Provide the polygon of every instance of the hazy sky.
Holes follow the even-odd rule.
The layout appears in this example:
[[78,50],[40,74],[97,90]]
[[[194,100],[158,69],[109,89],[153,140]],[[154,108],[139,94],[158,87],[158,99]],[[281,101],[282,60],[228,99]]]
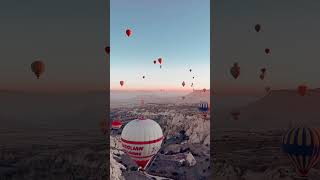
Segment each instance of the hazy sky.
[[[275,89],[296,88],[298,84],[305,83],[312,88],[320,86],[318,78],[320,74],[319,67],[320,56],[319,51],[320,35],[319,37],[320,27],[319,21],[320,15],[320,1],[291,1],[287,0],[281,1],[262,1],[246,0],[242,1],[232,0],[226,1],[214,1],[214,23],[215,41],[212,46],[214,53],[212,62],[215,68],[211,69],[213,76],[213,82],[216,93],[233,92],[241,91],[248,92],[264,92],[264,87],[268,85]],[[241,74],[239,80],[233,80],[230,74],[230,68],[235,61],[240,62]],[[259,79],[259,69],[263,67],[267,67],[267,74],[265,82]],[[256,23],[262,24],[262,32],[256,33],[253,28]],[[265,48],[271,48],[271,56],[267,56],[263,53]]]
[[[106,31],[105,18],[106,10],[105,1],[71,0],[2,0],[0,3],[0,19],[1,23],[0,34],[0,47],[1,51],[0,56],[0,79],[1,85],[0,89],[39,90],[55,90],[75,89],[82,90],[101,89],[105,89],[107,77],[107,70],[105,66],[105,56],[104,51]],[[33,61],[38,59],[43,60],[46,65],[46,71],[41,79],[37,80],[31,71],[30,65]]]
[[[190,85],[194,82],[195,88],[210,88],[210,0],[197,1],[199,0],[163,0],[159,1],[153,0],[111,0],[111,32],[110,36],[111,40],[111,77],[110,82],[111,89],[120,89],[119,80],[125,80],[125,85],[122,89],[192,89]],[[153,61],[159,57],[164,60],[161,70],[158,64],[154,66]],[[131,37],[127,38],[124,31],[128,28],[132,29],[133,33]],[[186,82],[185,88],[182,88],[182,81]],[[188,72],[191,67],[192,73]],[[145,75],[145,80],[141,77]],[[195,78],[193,82],[193,75]]]

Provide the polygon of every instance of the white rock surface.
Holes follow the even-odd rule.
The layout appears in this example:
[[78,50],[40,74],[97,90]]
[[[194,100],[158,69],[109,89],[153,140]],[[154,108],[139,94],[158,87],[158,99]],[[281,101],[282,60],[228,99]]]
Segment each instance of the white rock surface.
[[194,166],[196,163],[196,161],[193,155],[189,152],[189,153],[186,154],[186,162],[188,166]]
[[184,130],[186,131],[186,135],[190,137],[189,138],[188,143],[197,143],[206,144],[210,145],[210,122],[211,121],[202,119],[200,116],[185,116],[181,114],[176,114],[178,115],[173,115],[173,116],[172,120],[167,121],[166,128],[167,130],[165,135],[170,137],[171,136],[176,135],[176,133],[182,131],[180,130]]
[[120,169],[127,169],[122,164],[118,162],[114,159],[116,153],[117,154],[122,154],[123,152],[119,149],[117,148],[121,147],[120,140],[119,142],[118,138],[112,137],[110,136],[110,171],[110,179],[115,180],[124,180],[124,177],[122,175],[122,170]]

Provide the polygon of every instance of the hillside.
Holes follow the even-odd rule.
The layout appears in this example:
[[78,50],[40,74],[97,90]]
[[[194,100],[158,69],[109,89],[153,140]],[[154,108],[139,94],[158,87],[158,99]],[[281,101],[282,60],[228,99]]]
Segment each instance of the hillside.
[[[261,128],[288,128],[291,123],[294,125],[320,126],[320,115],[319,111],[320,101],[320,89],[314,89],[310,90],[306,96],[301,96],[294,90],[274,90],[265,96],[254,102],[242,107],[238,109],[241,114],[238,120],[232,120],[229,114],[226,112],[221,111],[216,113],[221,113],[217,118],[218,124],[222,126],[236,128],[254,128],[252,129]],[[225,116],[229,115],[229,117]]]

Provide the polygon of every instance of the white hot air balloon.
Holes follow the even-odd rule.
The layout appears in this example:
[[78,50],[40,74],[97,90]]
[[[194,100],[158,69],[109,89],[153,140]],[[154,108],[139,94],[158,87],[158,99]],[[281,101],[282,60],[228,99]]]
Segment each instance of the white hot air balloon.
[[137,119],[131,121],[123,128],[121,136],[121,140],[123,149],[127,154],[129,156],[136,162],[136,164],[144,170],[152,159],[154,155],[156,155],[160,148],[164,138],[162,130],[158,123],[150,119],[145,119],[141,118]]

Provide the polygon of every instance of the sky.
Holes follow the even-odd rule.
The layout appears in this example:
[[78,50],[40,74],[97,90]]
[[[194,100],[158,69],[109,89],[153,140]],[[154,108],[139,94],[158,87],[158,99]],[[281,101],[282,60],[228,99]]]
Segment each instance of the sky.
[[[0,19],[1,23],[0,34],[0,47],[1,51],[0,56],[0,80],[1,84],[0,89],[35,91],[64,91],[69,90],[73,91],[101,90],[105,90],[107,79],[107,70],[105,66],[105,56],[104,49],[106,42],[106,15],[106,8],[105,1],[69,0],[57,0],[53,1],[49,0],[2,0],[0,3]],[[31,71],[31,63],[36,60],[42,60],[46,66],[46,71],[38,81]]]
[[[301,84],[305,84],[311,88],[319,88],[319,56],[320,25],[318,21],[320,17],[319,9],[320,5],[320,1],[307,1],[305,4],[300,1],[291,1],[287,0],[281,1],[260,1],[246,0],[242,1],[232,0],[227,1],[214,1],[214,34],[212,47],[214,52],[212,62],[214,67],[211,71],[213,78],[212,82],[214,86],[216,94],[234,94],[241,93],[254,94],[265,93],[264,86],[269,86],[273,89],[294,89]],[[235,81],[230,74],[230,68],[236,60],[240,64],[241,72],[240,77]],[[266,66],[267,70],[266,78],[263,82],[259,78],[259,69]],[[258,23],[262,25],[262,32],[258,33],[254,32],[254,25]],[[271,48],[271,53],[270,57],[264,54],[264,48]]]
[[[210,88],[210,0],[204,0],[200,2],[197,0],[163,0],[159,1],[153,0],[111,0],[110,26],[111,24],[110,39],[111,48],[110,57],[110,86],[111,90],[157,90],[161,89],[172,90],[192,90],[191,84],[193,81],[195,89]],[[159,64],[154,65],[152,61],[160,57],[164,60],[160,70]],[[133,33],[129,38],[124,34],[127,28],[131,29]],[[125,81],[125,85],[121,87],[119,81]],[[184,80],[186,84],[184,88],[181,85]],[[188,71],[192,68],[192,72]],[[145,79],[141,78],[145,75]]]

